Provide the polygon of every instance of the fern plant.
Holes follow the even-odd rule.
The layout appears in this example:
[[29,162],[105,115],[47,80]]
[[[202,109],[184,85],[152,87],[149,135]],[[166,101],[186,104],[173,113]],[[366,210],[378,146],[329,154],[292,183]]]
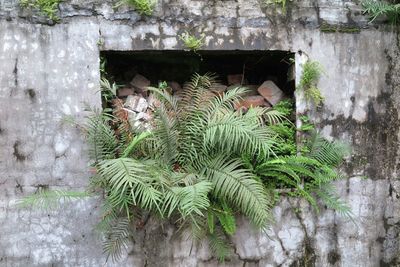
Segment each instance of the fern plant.
[[[318,211],[317,199],[321,199],[330,207],[335,208],[348,216],[349,210],[336,195],[330,181],[340,178],[335,169],[342,159],[340,147],[317,136],[309,142],[303,155],[297,155],[295,147],[295,127],[286,117],[292,113],[293,103],[285,101],[276,106],[276,110],[257,107],[251,108],[246,112],[233,110],[234,105],[247,90],[239,87],[232,89],[221,95],[212,93],[217,84],[213,75],[201,75],[195,74],[190,82],[185,85],[180,98],[170,95],[166,88],[148,88],[160,102],[160,107],[155,111],[151,131],[132,131],[121,116],[115,116],[106,111],[93,110],[82,128],[88,143],[92,165],[98,172],[90,178],[90,191],[103,191],[102,219],[97,228],[102,234],[105,253],[113,260],[121,258],[135,232],[143,226],[150,216],[163,220],[173,220],[194,240],[208,239],[210,248],[221,262],[230,255],[229,237],[236,232],[236,215],[245,215],[258,229],[266,229],[272,220],[271,209],[276,200],[275,188],[290,188],[293,196],[305,197]],[[284,143],[290,143],[294,146],[284,149]]]
[[[246,113],[234,111],[233,105],[246,90],[241,88],[234,89],[221,96],[213,95],[214,78],[210,75],[194,75],[192,81],[185,86],[182,101],[171,95],[165,90],[156,88],[149,89],[157,96],[162,105],[156,112],[154,118],[154,130],[149,132],[136,133],[136,137],[120,142],[109,123],[111,119],[109,115],[99,114],[90,118],[86,127],[87,139],[91,147],[90,154],[98,171],[94,184],[100,185],[105,191],[106,201],[114,214],[129,220],[135,219],[135,211],[142,210],[161,218],[178,217],[180,225],[189,225],[193,236],[199,238],[212,237],[211,249],[222,252],[219,241],[222,236],[233,234],[235,229],[234,214],[240,213],[248,217],[253,224],[260,228],[266,228],[272,218],[270,211],[272,204],[271,199],[263,185],[251,171],[246,169],[240,156],[244,151],[249,154],[269,156],[273,154],[274,138],[275,134],[264,122],[264,118],[272,121],[280,118],[280,113],[262,108],[252,108]],[[113,254],[115,247],[108,244],[109,239],[105,239],[105,248],[113,248],[108,251]]]
[[303,70],[299,85],[299,88],[303,91],[307,101],[311,101],[317,106],[321,105],[324,99],[317,85],[321,76],[323,73],[323,69],[320,63],[315,61],[308,60],[303,66]]
[[179,38],[183,41],[185,47],[190,50],[196,52],[202,47],[204,46],[204,41],[205,35],[203,34],[200,35],[200,37],[196,37],[195,35],[189,33],[189,32],[186,31],[180,35],[179,34]]
[[266,184],[273,182],[278,187],[292,189],[289,195],[294,196],[298,196],[304,198],[314,207],[317,212],[319,211],[318,200],[321,200],[326,206],[335,210],[342,215],[352,219],[352,214],[350,209],[337,195],[334,188],[330,182],[343,178],[337,170],[340,165],[344,157],[348,154],[349,150],[347,146],[337,142],[330,142],[320,136],[314,132],[307,141],[302,151],[301,155],[287,154],[289,155],[281,155],[275,158],[263,160],[254,166],[255,171]]
[[400,15],[400,2],[398,1],[392,1],[392,2],[376,0],[364,0],[362,3],[364,13],[369,15],[371,20],[371,22],[378,18],[379,17],[386,17],[391,23],[395,24],[399,23]]

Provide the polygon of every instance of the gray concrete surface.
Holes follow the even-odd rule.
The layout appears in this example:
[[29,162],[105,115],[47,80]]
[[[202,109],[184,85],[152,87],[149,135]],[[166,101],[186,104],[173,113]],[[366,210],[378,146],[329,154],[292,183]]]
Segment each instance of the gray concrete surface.
[[[60,210],[47,213],[36,210],[22,210],[15,207],[16,200],[43,187],[83,190],[88,182],[86,146],[78,130],[62,124],[62,118],[68,115],[84,117],[84,102],[99,106],[99,52],[111,50],[140,50],[183,49],[178,37],[186,29],[207,34],[205,50],[289,50],[296,53],[297,79],[301,72],[301,64],[307,58],[319,61],[327,70],[319,85],[326,99],[323,107],[317,110],[305,102],[300,94],[297,98],[297,114],[310,113],[326,136],[340,139],[351,144],[355,150],[344,169],[349,178],[336,184],[343,198],[349,202],[356,219],[356,224],[327,209],[316,215],[306,203],[284,198],[274,210],[276,221],[267,235],[254,232],[243,220],[233,242],[232,258],[220,266],[335,266],[352,267],[395,266],[399,264],[399,195],[400,185],[398,177],[400,124],[398,107],[400,103],[400,61],[399,36],[389,27],[377,24],[369,25],[355,2],[341,0],[293,1],[285,14],[272,7],[261,8],[257,0],[216,1],[168,0],[159,3],[153,17],[144,18],[125,6],[114,12],[109,1],[65,1],[60,6],[60,23],[55,25],[36,13],[19,9],[15,0],[0,0],[0,266],[104,266],[105,260],[99,239],[92,229],[98,218],[99,198],[75,202]],[[217,266],[217,261],[212,258],[206,247],[192,247],[190,242],[175,235],[173,227],[150,221],[143,232],[138,234],[123,261],[106,266]],[[328,24],[340,28],[336,33],[324,32],[321,26]],[[360,29],[360,33],[346,33],[345,28]]]

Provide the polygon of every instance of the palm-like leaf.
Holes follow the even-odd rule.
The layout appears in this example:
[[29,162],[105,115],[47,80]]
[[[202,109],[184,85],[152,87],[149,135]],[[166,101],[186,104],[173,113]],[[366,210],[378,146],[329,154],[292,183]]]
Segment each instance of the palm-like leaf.
[[[254,108],[249,110],[246,114],[240,112],[228,111],[224,113],[216,114],[207,121],[207,124],[204,128],[204,147],[209,148],[217,148],[228,153],[237,153],[260,154],[266,156],[273,153],[273,146],[275,142],[273,137],[274,133],[266,127],[262,127],[260,115],[264,114],[264,109]],[[193,131],[197,131],[192,125]]]
[[127,248],[130,241],[131,232],[130,229],[130,221],[127,219],[119,219],[109,228],[107,232],[105,232],[105,237],[103,241],[103,251],[107,256],[107,261],[110,256],[113,261],[117,261],[122,258],[123,253]]
[[307,147],[309,151],[308,156],[319,161],[320,163],[325,164],[329,166],[336,167],[342,162],[344,157],[349,154],[349,147],[341,143],[334,141],[330,142],[323,138],[317,133],[313,133],[310,139],[308,140]]
[[111,196],[115,195],[117,197],[121,195],[123,196],[121,200],[124,199],[129,198],[135,206],[136,205],[148,210],[158,209],[162,199],[162,193],[155,186],[159,186],[157,176],[153,173],[158,171],[150,162],[140,161],[130,158],[117,158],[119,159],[106,160],[99,163],[99,171],[102,176],[109,181],[112,189]]
[[208,195],[212,188],[212,183],[207,181],[202,181],[190,186],[170,188],[177,196],[179,200],[179,209],[183,217],[186,217],[194,213],[198,215],[203,216],[203,212],[209,207],[210,203]]
[[237,207],[242,213],[249,217],[254,224],[261,228],[265,227],[271,218],[270,210],[271,208],[271,202],[262,184],[255,179],[252,173],[240,167],[242,164],[240,160],[234,159],[227,162],[221,157],[218,157],[207,162],[203,170],[204,174],[213,184],[213,193],[216,198],[223,199]]
[[116,157],[116,153],[120,147],[120,144],[115,134],[114,130],[110,127],[110,122],[113,118],[112,116],[104,112],[94,111],[93,115],[88,117],[88,120],[84,128],[87,138],[89,145],[89,154],[90,158],[95,160],[95,162],[101,161],[101,160],[114,158]]

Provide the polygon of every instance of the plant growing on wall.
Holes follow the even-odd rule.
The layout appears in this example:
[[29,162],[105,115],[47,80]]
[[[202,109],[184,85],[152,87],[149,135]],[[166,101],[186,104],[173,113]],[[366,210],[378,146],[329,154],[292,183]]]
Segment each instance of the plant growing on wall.
[[58,21],[59,19],[57,15],[58,7],[58,6],[61,1],[62,0],[21,0],[20,2],[20,6],[24,8],[28,8],[35,9],[39,10],[42,14],[46,16],[50,19],[54,21]]
[[[321,199],[328,206],[337,209],[345,215],[350,215],[349,209],[337,197],[330,181],[341,178],[334,169],[343,159],[344,149],[336,143],[327,141],[315,134],[310,138],[299,156],[296,147],[294,125],[284,117],[293,113],[293,103],[283,100],[275,109],[251,108],[246,111],[234,110],[234,104],[246,90],[240,87],[232,89],[222,95],[212,93],[215,83],[213,75],[196,75],[186,84],[180,98],[170,95],[163,84],[158,88],[148,88],[160,102],[160,107],[156,110],[150,131],[131,130],[123,117],[111,115],[105,111],[94,110],[81,127],[89,145],[89,154],[97,173],[91,177],[90,191],[103,191],[104,200],[102,220],[97,228],[104,234],[104,251],[115,260],[119,259],[135,231],[151,216],[163,220],[171,220],[189,232],[194,240],[207,239],[211,249],[222,262],[229,254],[229,237],[236,232],[235,217],[240,214],[246,216],[258,229],[266,229],[272,220],[271,209],[276,199],[276,189],[289,189],[289,195],[304,197],[318,210],[317,199]],[[27,203],[39,203],[44,194],[31,195]],[[50,193],[53,199],[67,195]],[[109,82],[107,88],[112,87]]]
[[180,40],[182,40],[184,44],[185,47],[190,50],[196,52],[202,47],[204,46],[204,41],[205,35],[203,34],[201,34],[199,38],[192,34],[187,31],[186,31],[180,35],[179,36]]
[[140,15],[144,15],[148,16],[152,15],[156,6],[158,1],[156,0],[120,0],[115,7],[115,8],[119,8],[118,7],[125,4],[133,7]]
[[368,0],[364,0],[362,3],[363,9],[366,14],[370,15],[371,21],[373,21],[379,17],[386,17],[391,23],[396,24],[400,22],[400,3],[398,0],[392,1],[382,1]]
[[317,106],[321,105],[324,99],[318,87],[317,86],[320,78],[323,72],[323,69],[319,62],[308,60],[303,66],[303,70],[301,78],[299,84],[299,89],[303,91],[307,101],[311,101]]
[[287,5],[289,1],[293,1],[291,0],[262,0],[263,2],[261,3],[265,6],[273,5],[277,5],[281,7],[282,10],[285,14],[287,6]]

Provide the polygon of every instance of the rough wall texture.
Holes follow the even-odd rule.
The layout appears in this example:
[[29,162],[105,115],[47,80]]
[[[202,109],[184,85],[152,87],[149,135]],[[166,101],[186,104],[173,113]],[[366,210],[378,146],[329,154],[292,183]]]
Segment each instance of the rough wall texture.
[[[34,13],[19,9],[14,0],[0,0],[0,266],[103,266],[105,261],[99,240],[92,229],[97,219],[98,199],[77,202],[58,212],[45,213],[16,209],[15,200],[42,187],[83,189],[87,182],[87,160],[84,143],[77,130],[62,124],[61,119],[66,115],[82,116],[84,104],[100,105],[99,86],[99,51],[105,50],[183,49],[176,35],[187,29],[206,33],[207,49],[289,50],[297,53],[298,76],[301,62],[306,56],[325,65],[326,73],[320,83],[321,91],[326,98],[325,105],[317,111],[307,106],[300,95],[297,99],[298,113],[310,111],[325,135],[341,139],[353,144],[354,152],[346,167],[349,179],[337,183],[341,196],[349,202],[355,215],[356,223],[346,220],[328,209],[315,215],[305,203],[285,198],[274,210],[276,222],[267,235],[252,231],[245,221],[233,239],[235,250],[231,259],[224,266],[394,266],[399,263],[400,183],[398,178],[400,123],[398,107],[400,103],[400,46],[398,36],[390,29],[370,26],[355,2],[343,0],[293,1],[284,15],[273,8],[261,8],[257,0],[216,1],[166,0],[159,4],[154,16],[145,19],[126,7],[114,12],[110,1],[66,1],[60,5],[61,22],[55,25]],[[217,261],[211,257],[205,246],[197,248],[175,235],[172,226],[161,227],[157,222],[149,221],[145,230],[138,235],[124,260],[114,266],[217,266]]]

